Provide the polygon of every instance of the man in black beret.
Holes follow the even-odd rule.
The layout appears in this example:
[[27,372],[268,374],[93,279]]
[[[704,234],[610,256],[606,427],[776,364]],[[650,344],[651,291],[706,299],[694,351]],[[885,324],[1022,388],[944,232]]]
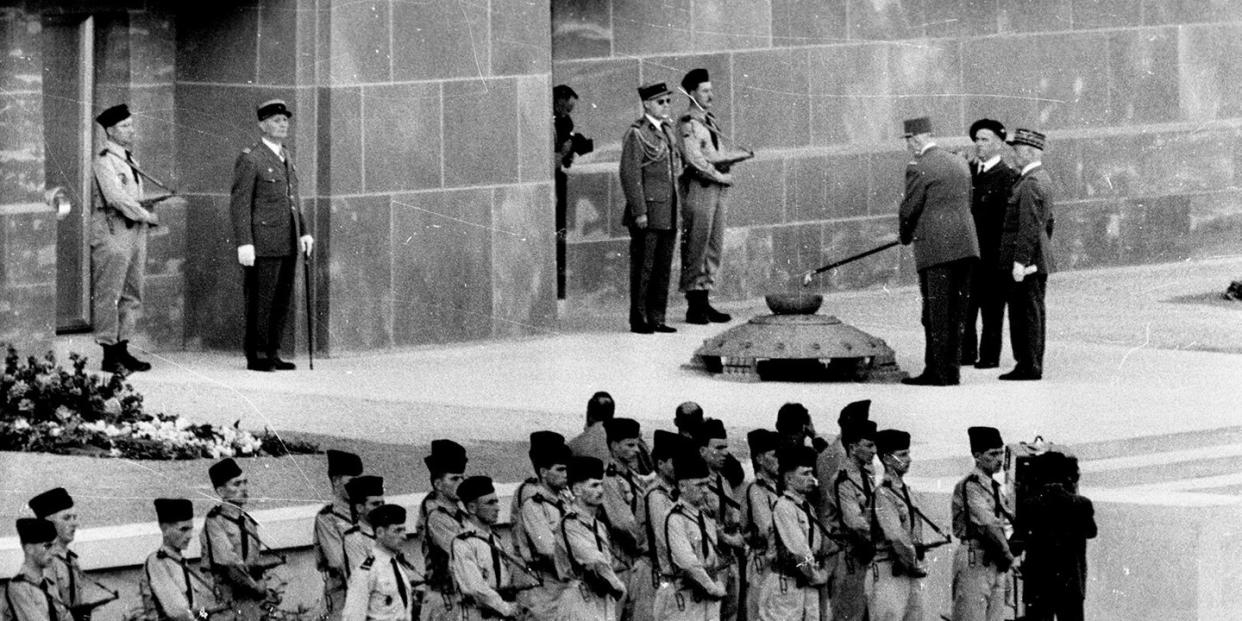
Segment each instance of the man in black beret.
[[260,557],[262,542],[258,523],[243,509],[248,502],[248,478],[232,458],[226,458],[209,467],[209,475],[216,493],[222,499],[206,515],[200,537],[202,571],[212,577],[222,601],[233,601],[236,613],[243,618],[258,618],[269,595],[264,577],[254,575],[250,568],[262,566]]
[[[1002,227],[1011,190],[1019,175],[1004,159],[1006,130],[999,121],[983,118],[971,125],[969,133],[975,147],[975,157],[970,161],[972,193],[971,210],[979,242],[980,261],[971,278],[970,297],[964,324],[961,363],[983,369],[998,368],[1002,346],[1005,293],[1008,289],[1010,266],[999,264],[999,255]],[[981,332],[976,331],[976,319],[981,317]]]
[[919,375],[901,380],[904,384],[934,386],[956,385],[960,383],[961,337],[969,296],[970,275],[979,257],[978,239],[971,213],[971,180],[969,168],[964,160],[938,147],[932,137],[932,124],[928,117],[905,120],[903,137],[914,158],[906,167],[906,189],[899,211],[899,237],[903,246],[912,244],[923,302],[922,317],[925,339],[924,371]]
[[[638,518],[642,513],[640,503],[644,494],[645,482],[635,468],[641,440],[641,428],[636,420],[625,418],[614,418],[604,423],[610,452],[610,459],[606,466],[604,481],[603,515],[609,527],[616,554],[624,567],[631,568],[645,553],[648,542]],[[633,616],[634,601],[638,588],[633,579],[633,572],[626,570],[617,571],[619,577],[627,586],[627,596],[622,605],[624,619],[629,619]]]
[[924,619],[922,578],[928,574],[923,562],[923,515],[914,496],[904,481],[904,476],[910,469],[910,434],[901,430],[885,429],[876,434],[876,449],[884,466],[884,477],[874,496],[876,557],[870,601],[869,616],[874,619]]
[[162,546],[145,559],[139,586],[144,611],[148,618],[187,621],[206,618],[209,610],[215,609],[218,605],[209,580],[196,571],[183,556],[193,536],[193,507],[190,500],[182,498],[155,498],[154,503],[158,524],[162,534]]
[[618,618],[626,592],[626,585],[616,574],[613,568],[613,554],[609,530],[599,516],[604,494],[603,488],[604,466],[602,461],[592,457],[575,456],[569,465],[568,478],[574,500],[573,506],[561,522],[555,544],[557,573],[566,579],[567,584],[559,605],[558,619],[596,619],[609,621]]
[[292,370],[297,366],[280,358],[285,325],[293,295],[293,285],[299,252],[310,258],[314,241],[302,215],[296,168],[284,143],[288,136],[292,113],[283,100],[273,99],[259,104],[257,112],[261,140],[242,150],[235,163],[230,202],[233,238],[237,246],[238,262],[243,266],[246,328],[244,346],[248,369],[258,371]]
[[368,515],[375,509],[385,504],[384,478],[373,475],[362,475],[353,478],[346,486],[352,513],[358,517],[357,521],[343,533],[343,559],[346,570],[345,577],[347,581],[355,568],[366,558],[375,543],[375,526],[368,521]]
[[746,588],[744,599],[747,619],[758,619],[760,589],[770,568],[770,559],[773,552],[773,532],[772,511],[780,495],[780,474],[778,452],[782,446],[796,446],[783,441],[782,434],[766,429],[754,429],[747,436],[754,478],[745,486],[742,503],[743,535],[747,545],[744,584]]
[[719,539],[725,547],[722,562],[730,565],[721,571],[720,578],[725,584],[729,592],[721,603],[721,619],[736,619],[738,612],[742,588],[741,577],[738,566],[745,554],[745,544],[742,534],[741,503],[737,500],[741,492],[741,480],[736,486],[730,483],[725,475],[725,469],[730,452],[726,430],[721,419],[707,418],[699,428],[697,440],[700,456],[707,465],[710,472],[708,513],[714,517],[720,530]]
[[47,520],[36,518],[19,518],[15,523],[24,557],[24,562],[18,573],[9,580],[5,592],[8,613],[6,617],[22,620],[74,621],[70,611],[65,602],[55,595],[56,587],[45,575],[52,562],[54,540],[57,536],[56,526]]
[[967,429],[975,468],[955,485],[951,503],[953,535],[959,542],[954,561],[952,618],[956,621],[1003,619],[1007,592],[1007,580],[1014,558],[1005,533],[1006,524],[1013,524],[1012,502],[993,476],[1002,468],[1005,446],[1000,433],[996,428],[975,426]]
[[353,478],[362,474],[363,468],[360,457],[353,453],[330,449],[326,451],[328,477],[332,489],[333,501],[323,506],[314,519],[313,541],[317,567],[324,579],[324,597],[327,620],[332,621],[339,619],[345,596],[348,568],[345,561],[344,546],[344,533],[357,522],[357,516],[350,501],[346,486]]
[[473,476],[464,480],[459,487],[459,495],[468,514],[468,528],[453,541],[450,568],[462,598],[460,619],[470,621],[494,618],[511,618],[519,607],[501,595],[501,591],[511,589],[513,573],[508,560],[512,555],[492,529],[499,517],[499,502],[492,480],[485,476]]
[[678,201],[677,178],[681,171],[681,157],[669,118],[672,94],[662,81],[638,88],[644,114],[626,130],[623,137],[620,165],[620,179],[626,205],[622,222],[630,232],[630,331],[640,334],[668,333],[677,331],[665,323],[671,265],[675,246]]
[[760,586],[760,619],[821,619],[820,592],[828,582],[830,568],[826,567],[825,559],[831,547],[807,497],[817,487],[814,471],[816,455],[812,448],[805,446],[785,446],[777,455],[784,491],[773,507],[773,528],[775,544],[773,552],[771,568]]
[[513,528],[512,537],[517,555],[543,578],[541,584],[527,574],[520,572],[513,574],[514,585],[524,589],[518,593],[517,601],[537,619],[550,618],[555,614],[557,602],[564,588],[555,570],[555,541],[560,523],[573,501],[568,489],[568,465],[573,456],[560,433],[549,431],[537,431],[530,434],[529,456],[536,475],[522,482],[514,495],[511,510]]
[[1055,191],[1051,177],[1042,164],[1042,154],[1046,146],[1046,136],[1038,131],[1018,128],[1008,141],[1013,145],[1016,163],[1021,166],[1020,177],[1007,205],[1000,248],[1000,264],[1012,274],[1007,299],[1012,350],[1016,364],[1013,370],[1000,376],[1001,380],[1038,380],[1042,377],[1046,330],[1046,309],[1044,299],[1048,274],[1055,269],[1050,240],[1053,231]]
[[364,518],[374,526],[375,541],[367,556],[350,576],[342,617],[343,621],[366,621],[370,620],[407,621],[414,617],[415,597],[411,577],[416,573],[402,551],[407,535],[405,522],[407,518],[406,510],[399,505],[385,504],[372,509]]
[[47,574],[55,585],[57,594],[71,609],[84,603],[83,591],[86,583],[77,555],[67,547],[74,541],[78,524],[78,516],[73,499],[63,487],[56,487],[34,497],[27,503],[37,518],[46,519],[56,526],[57,536],[52,549],[53,557]]
[[456,618],[457,612],[449,566],[452,540],[466,528],[467,515],[457,493],[468,461],[464,447],[449,439],[436,439],[431,444],[431,453],[423,459],[430,475],[432,490],[420,504],[419,521],[415,531],[421,537],[425,567],[426,593],[423,600],[426,604],[422,610],[423,619],[446,620]]

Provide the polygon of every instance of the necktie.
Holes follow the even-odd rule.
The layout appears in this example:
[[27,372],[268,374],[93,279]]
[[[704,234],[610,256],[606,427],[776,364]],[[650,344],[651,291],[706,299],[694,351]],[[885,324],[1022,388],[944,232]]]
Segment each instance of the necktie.
[[132,157],[132,153],[127,150],[126,153],[126,160],[130,168],[136,184],[140,182],[139,173]]
[[408,599],[407,586],[399,568],[398,557],[393,557],[390,562],[397,585],[398,591],[402,601],[403,608],[408,607]]
[[183,571],[183,577],[186,589],[186,593],[188,605],[192,609],[194,606],[193,588],[188,568],[185,563],[184,559],[178,559],[178,563]]
[[487,539],[488,544],[492,559],[495,588],[499,589],[501,586],[501,561],[493,535],[489,533]]

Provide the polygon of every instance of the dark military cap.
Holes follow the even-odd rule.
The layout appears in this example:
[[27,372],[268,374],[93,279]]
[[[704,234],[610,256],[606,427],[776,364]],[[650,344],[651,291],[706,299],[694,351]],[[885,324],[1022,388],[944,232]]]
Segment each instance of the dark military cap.
[[610,443],[641,437],[641,430],[640,425],[637,421],[627,418],[614,418],[604,422],[607,440]]
[[715,418],[707,418],[699,427],[696,433],[696,440],[700,446],[706,446],[709,441],[713,439],[727,439],[728,436],[722,421]]
[[997,137],[1003,141],[1006,139],[1006,129],[1002,123],[992,119],[984,118],[978,120],[971,125],[969,129],[969,136],[973,141],[976,137],[976,133],[981,130],[991,130]]
[[281,99],[272,99],[259,104],[257,111],[258,120],[262,121],[272,116],[279,114],[283,114],[288,118],[292,117],[292,113],[288,108],[287,103]]
[[696,452],[684,451],[674,456],[674,474],[677,481],[708,478],[711,474],[705,461]]
[[1033,147],[1040,150],[1045,150],[1047,141],[1046,135],[1038,131],[1022,128],[1017,128],[1012,136],[1007,142],[1012,145],[1025,145]]
[[597,458],[584,456],[574,456],[568,465],[568,481],[571,485],[576,483],[594,479],[603,479],[604,467],[603,462]]
[[565,445],[564,438],[561,434],[550,431],[537,431],[530,434],[530,443],[529,456],[533,466],[537,468],[550,466],[558,464],[567,464],[571,455],[570,449]]
[[778,411],[775,428],[782,433],[793,433],[800,432],[810,420],[809,410],[800,403],[786,403],[780,407]]
[[16,527],[21,544],[40,544],[52,541],[56,538],[57,534],[55,525],[51,522],[47,520],[39,518],[19,518],[16,522]]
[[850,422],[842,427],[841,438],[842,444],[847,446],[858,442],[862,440],[875,440],[877,430],[877,426],[874,421],[864,420]]
[[27,502],[29,506],[38,518],[43,518],[63,510],[68,509],[74,506],[74,502],[65,489],[61,487],[57,487],[42,493],[34,497]]
[[370,511],[367,515],[367,519],[373,528],[386,527],[406,524],[407,512],[402,506],[394,504],[384,504]]
[[781,473],[791,472],[801,467],[807,467],[814,468],[816,464],[817,456],[816,452],[812,448],[805,446],[789,446],[784,449],[778,454],[779,468]]
[[911,442],[911,437],[909,433],[904,431],[893,429],[885,429],[876,433],[875,438],[876,448],[879,453],[890,453],[901,450],[909,450]]
[[345,487],[347,495],[352,503],[362,503],[369,497],[381,496],[385,495],[384,484],[384,480],[381,476],[367,475],[363,475],[350,480]]
[[219,487],[227,483],[233,479],[242,475],[244,473],[233,458],[226,458],[209,467],[209,476],[214,487]]
[[132,116],[128,108],[127,104],[119,104],[105,110],[98,115],[95,120],[105,129],[109,128]]
[[1002,448],[1004,445],[1001,435],[998,429],[992,427],[974,426],[967,429],[970,442],[970,449],[972,453],[981,453],[996,448]]
[[867,399],[848,403],[841,411],[838,418],[838,424],[842,426],[850,422],[869,420],[871,400]]
[[424,462],[433,477],[438,477],[448,473],[460,474],[464,472],[468,460],[464,447],[454,441],[446,439],[436,439],[431,442],[431,454],[424,458]]
[[490,477],[477,475],[466,478],[457,488],[457,495],[461,502],[466,503],[474,501],[482,497],[495,492],[494,484]]
[[363,467],[362,462],[359,456],[353,453],[330,449],[326,453],[328,464],[328,477],[341,476],[357,476],[363,473]]
[[711,81],[708,72],[705,68],[695,68],[688,72],[683,78],[681,82],[682,88],[688,92],[693,91],[698,88],[701,83]]
[[578,94],[569,86],[565,84],[555,85],[553,89],[553,94],[554,100],[557,100],[573,98],[575,99],[579,98]]
[[915,135],[932,132],[932,123],[930,117],[918,117],[920,118],[908,119],[903,122],[903,137],[907,138]]
[[692,401],[688,401],[680,404],[675,411],[674,424],[679,429],[684,429],[693,433],[703,423],[704,417],[704,411],[700,405]]
[[765,452],[776,450],[779,444],[779,437],[777,433],[767,429],[757,429],[750,431],[747,435],[747,439],[750,452],[752,459]]
[[193,519],[193,506],[190,500],[182,498],[156,498],[153,502],[157,517],[158,523],[170,523],[186,521]]
[[681,435],[665,430],[656,430],[654,433],[652,457],[657,460],[665,460],[675,456],[686,448],[686,443]]
[[670,95],[671,93],[664,82],[658,82],[637,88],[638,94],[643,101],[650,100],[665,95]]

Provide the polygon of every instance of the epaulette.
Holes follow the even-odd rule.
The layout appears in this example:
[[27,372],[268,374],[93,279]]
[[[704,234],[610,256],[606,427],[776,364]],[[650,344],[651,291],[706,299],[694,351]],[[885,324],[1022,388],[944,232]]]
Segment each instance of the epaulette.
[[539,483],[539,479],[536,477],[531,476],[533,477],[529,477],[522,482],[525,484],[530,484],[534,485]]
[[100,151],[98,155],[100,156],[104,156],[107,155],[108,151],[109,150],[105,148]]
[[217,505],[210,509],[207,513],[205,517],[208,518],[212,518],[220,516],[222,509],[222,505]]
[[680,117],[678,122],[681,123],[686,123],[690,121],[695,118],[690,114],[686,114],[681,117]]
[[360,532],[360,525],[355,524],[343,532],[343,535],[347,535],[356,532]]
[[618,470],[615,464],[610,463],[607,467],[605,472],[605,476],[619,476]]
[[375,560],[375,556],[368,556],[359,566],[359,570],[370,570],[374,564]]
[[71,550],[66,550],[66,555],[65,555],[67,559],[74,559],[79,558],[77,554]]
[[528,501],[532,501],[541,504],[548,504],[551,502],[542,496],[544,495],[536,493],[525,500]]
[[328,515],[332,513],[333,509],[333,505],[330,503],[324,506],[318,513],[320,515]]

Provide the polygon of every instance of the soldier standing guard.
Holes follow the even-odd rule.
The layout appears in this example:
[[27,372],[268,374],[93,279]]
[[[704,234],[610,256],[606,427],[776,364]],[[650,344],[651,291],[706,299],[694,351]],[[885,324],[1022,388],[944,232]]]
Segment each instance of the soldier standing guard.
[[51,563],[45,574],[55,587],[60,599],[72,610],[84,603],[85,580],[77,555],[67,547],[74,540],[78,524],[78,516],[74,508],[74,501],[64,488],[57,487],[35,496],[27,503],[37,518],[49,520],[56,528],[57,536],[53,543]]
[[816,456],[814,450],[805,446],[792,446],[783,449],[779,455],[779,466],[783,480],[784,492],[773,507],[774,562],[760,588],[758,620],[763,621],[818,621],[821,617],[819,591],[829,580],[829,572],[824,563],[829,544],[824,531],[819,525],[807,496],[816,486],[814,468]]
[[707,418],[699,428],[697,437],[699,453],[709,469],[709,495],[708,513],[713,515],[719,530],[718,537],[722,548],[720,578],[728,591],[721,604],[721,619],[727,621],[737,618],[742,588],[738,565],[745,554],[745,545],[741,532],[741,506],[736,497],[736,491],[725,478],[724,468],[730,455],[726,431],[720,419]]
[[597,516],[603,503],[603,486],[604,466],[600,460],[590,457],[574,457],[569,466],[568,479],[575,500],[573,506],[559,525],[556,547],[556,563],[558,572],[568,583],[560,602],[560,609],[555,619],[559,621],[615,621],[618,617],[621,603],[626,594],[625,585],[613,570],[613,555],[608,529]]
[[780,437],[778,433],[765,429],[754,429],[747,436],[755,479],[747,484],[743,496],[743,533],[747,548],[744,582],[747,586],[745,600],[746,619],[753,621],[758,619],[759,597],[760,587],[764,582],[774,557],[772,511],[781,494],[778,490],[779,464],[777,453]]
[[662,564],[665,574],[656,595],[655,618],[659,621],[681,621],[720,619],[721,602],[728,594],[726,586],[718,573],[725,561],[721,558],[717,525],[707,511],[710,500],[710,471],[701,458],[692,450],[685,450],[674,459],[674,470],[678,486],[678,499],[664,519],[662,528],[667,550]]
[[922,516],[903,478],[910,468],[910,434],[900,430],[886,429],[876,434],[876,448],[885,469],[883,482],[876,491],[874,499],[876,558],[873,568],[873,581],[869,612],[872,621],[920,621],[924,619],[922,578],[928,574],[923,564]]
[[366,519],[369,513],[385,503],[384,496],[384,478],[372,475],[364,475],[353,478],[346,486],[350,499],[352,512],[358,516],[358,522],[344,532],[343,545],[347,581],[355,568],[369,553],[375,542],[375,533],[373,525]]
[[419,615],[420,621],[447,621],[457,618],[456,595],[449,569],[452,540],[465,529],[467,516],[456,494],[468,461],[465,450],[459,443],[439,438],[431,443],[431,454],[423,459],[429,471],[433,491],[425,497],[420,507],[419,527],[424,556],[426,589]]
[[827,492],[833,497],[830,514],[824,521],[834,533],[842,537],[844,544],[833,572],[830,595],[833,621],[860,621],[865,618],[867,608],[866,579],[875,551],[872,539],[871,517],[874,491],[871,464],[875,454],[876,423],[868,420],[847,425],[842,431],[841,439],[847,451],[847,457],[834,480],[833,488]]
[[366,516],[375,529],[375,543],[370,552],[350,578],[342,616],[342,621],[409,621],[413,613],[414,595],[410,577],[414,571],[400,549],[406,538],[406,511],[402,506],[389,504],[379,506]]
[[3,618],[11,618],[17,621],[74,621],[69,609],[56,590],[56,586],[44,575],[52,563],[53,547],[57,534],[55,525],[46,520],[37,518],[20,518],[15,522],[24,557],[24,562],[19,572],[10,579],[5,587]]
[[227,458],[209,467],[209,473],[213,486],[222,500],[207,513],[200,536],[202,569],[211,576],[222,600],[232,602],[237,618],[246,620],[257,619],[262,615],[269,596],[260,559],[262,541],[259,535],[258,524],[243,508],[248,501],[248,479],[232,458]]
[[537,431],[530,434],[530,458],[538,476],[524,482],[515,493],[511,513],[513,521],[513,538],[518,556],[541,577],[541,585],[533,577],[523,574],[514,575],[514,585],[523,588],[517,595],[517,601],[534,619],[541,621],[553,618],[564,589],[555,568],[555,546],[559,525],[573,500],[567,489],[567,470],[571,455],[560,434],[548,431]]
[[499,502],[492,480],[485,476],[473,476],[464,480],[458,488],[458,495],[468,514],[468,526],[452,542],[450,567],[454,582],[461,597],[459,618],[463,621],[479,621],[490,618],[513,618],[518,610],[518,606],[501,595],[503,591],[512,591],[511,576],[507,558],[512,556],[501,548],[501,543],[491,529],[499,517]]
[[674,459],[679,454],[692,449],[692,445],[679,435],[663,430],[655,430],[652,456],[655,468],[653,480],[644,495],[642,503],[641,523],[647,542],[647,553],[636,561],[633,583],[637,591],[634,595],[634,621],[650,621],[654,618],[656,593],[662,581],[662,575],[669,572],[661,564],[661,559],[667,559],[667,546],[661,527],[673,506],[677,492]]
[[1000,432],[992,427],[969,427],[968,431],[975,469],[955,485],[951,505],[953,534],[960,542],[954,557],[952,621],[999,621],[1004,618],[1008,574],[1014,560],[1005,532],[1006,523],[1012,524],[1012,510],[1008,499],[992,476],[1000,470],[1004,455],[1004,445]]
[[189,499],[156,498],[154,502],[158,522],[162,535],[162,546],[145,559],[139,587],[146,619],[166,621],[193,621],[207,618],[217,605],[216,598],[209,581],[188,564],[183,555],[193,536],[193,506]]
[[332,489],[333,501],[325,505],[315,517],[313,539],[317,567],[323,576],[324,584],[324,602],[327,621],[335,621],[339,619],[345,596],[349,569],[344,550],[344,533],[356,523],[357,516],[349,499],[346,487],[351,479],[363,473],[362,461],[357,454],[330,449],[326,452],[328,463],[328,476]]
[[616,574],[626,585],[627,597],[622,603],[622,620],[627,621],[632,617],[636,588],[633,569],[638,559],[645,553],[647,544],[638,516],[642,515],[641,501],[645,491],[645,484],[633,467],[636,461],[641,434],[639,423],[632,419],[615,418],[605,423],[611,458],[605,470],[602,519],[608,527],[613,545]]

